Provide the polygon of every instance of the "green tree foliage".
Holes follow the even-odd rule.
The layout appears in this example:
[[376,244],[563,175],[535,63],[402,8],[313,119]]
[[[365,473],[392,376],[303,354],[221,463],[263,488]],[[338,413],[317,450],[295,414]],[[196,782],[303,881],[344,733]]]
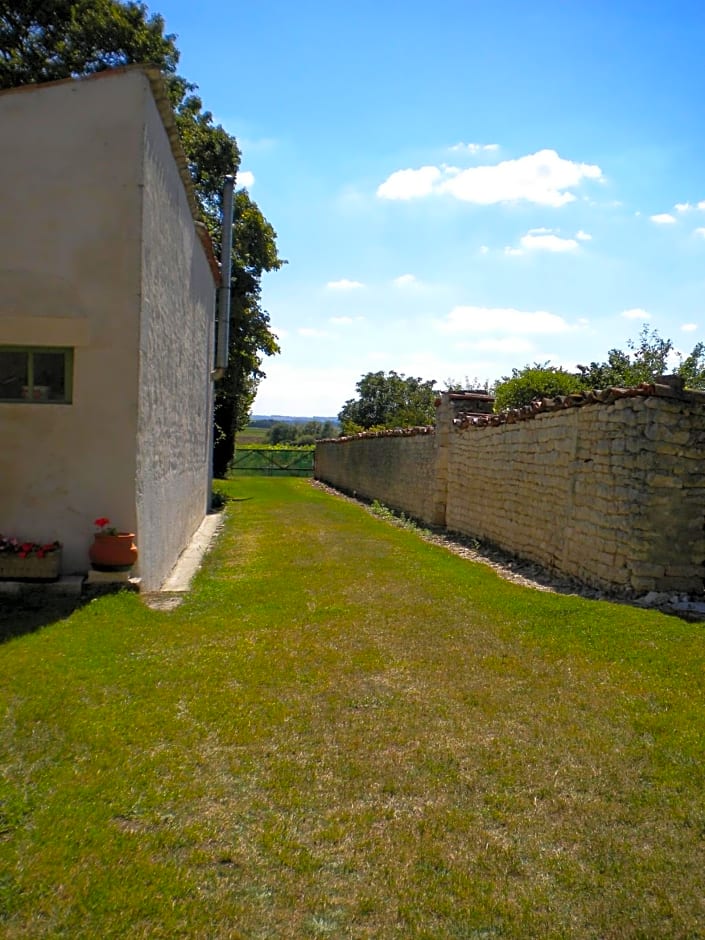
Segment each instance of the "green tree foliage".
[[[698,342],[691,353],[685,357],[676,350],[671,340],[662,338],[655,329],[649,329],[648,325],[644,324],[637,340],[628,340],[627,351],[616,349],[610,350],[606,362],[600,363],[592,362],[589,366],[577,365],[582,385],[586,388],[627,387],[637,385],[643,382],[653,382],[657,377],[674,371],[682,376],[688,388],[705,388],[705,345]],[[674,357],[679,361],[676,369],[669,361]]]
[[435,380],[425,381],[421,378],[407,377],[392,371],[387,374],[381,371],[364,375],[356,385],[358,397],[347,401],[338,415],[343,431],[347,434],[362,430],[432,425],[435,419]]
[[[589,366],[578,365],[576,374],[545,364],[526,365],[523,369],[514,369],[511,377],[503,377],[495,388],[495,410],[499,411],[528,404],[535,399],[560,395],[593,388],[628,387],[655,381],[659,376],[675,372],[682,377],[687,388],[705,389],[705,343],[699,341],[687,357],[677,351],[671,340],[662,338],[657,331],[644,324],[637,340],[628,340],[627,350],[611,349],[605,362],[591,362]],[[673,359],[678,362],[674,368]]]
[[[114,0],[0,0],[0,88],[86,75],[117,66],[138,63],[155,65],[163,71],[200,206],[218,254],[220,250],[223,178],[237,172],[241,161],[236,139],[214,123],[210,112],[204,110],[195,86],[176,73],[179,57],[174,35],[165,34],[162,16],[149,14],[144,3]],[[283,263],[277,253],[275,231],[245,191],[236,192],[233,252],[230,365],[216,389],[214,468],[216,475],[224,475],[233,453],[235,432],[246,426],[259,381],[263,378],[262,359],[280,351],[267,314],[260,305],[262,273],[277,270]]]
[[337,433],[337,427],[333,421],[327,420],[322,422],[315,419],[305,422],[282,421],[273,423],[267,435],[268,443],[275,444],[310,445],[321,439],[334,437]]
[[680,357],[680,363],[678,369],[678,373],[683,379],[686,388],[699,389],[705,389],[705,343],[697,342],[690,354],[685,357]]
[[495,400],[495,412],[530,404],[535,399],[564,395],[581,390],[581,381],[579,377],[548,364],[535,363],[534,365],[528,365],[521,369],[513,368],[512,375],[503,377],[497,384],[494,390]]
[[121,3],[114,0],[0,0],[0,88],[8,88],[26,84],[76,77],[135,62],[155,63],[166,73],[174,74],[179,56],[175,44],[175,35],[164,35],[164,20],[158,15],[148,17],[146,5],[139,3]]

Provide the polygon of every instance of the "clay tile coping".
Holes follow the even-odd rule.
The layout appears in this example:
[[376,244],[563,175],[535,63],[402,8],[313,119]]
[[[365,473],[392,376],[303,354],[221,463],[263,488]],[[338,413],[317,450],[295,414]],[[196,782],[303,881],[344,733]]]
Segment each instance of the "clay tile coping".
[[330,438],[319,441],[319,443],[344,443],[349,441],[390,437],[407,437],[432,434],[436,434],[434,426],[415,426],[417,427],[387,429],[376,431],[366,431],[336,438]]
[[454,419],[454,426],[459,429],[465,429],[469,427],[494,427],[504,424],[533,419],[538,414],[558,411],[570,408],[598,404],[609,405],[622,398],[637,397],[661,397],[676,398],[697,403],[705,403],[705,392],[683,389],[682,382],[677,376],[664,376],[659,383],[642,383],[638,386],[625,388],[611,387],[601,390],[595,389],[552,398],[544,398],[535,400],[528,405],[490,415],[462,415]]

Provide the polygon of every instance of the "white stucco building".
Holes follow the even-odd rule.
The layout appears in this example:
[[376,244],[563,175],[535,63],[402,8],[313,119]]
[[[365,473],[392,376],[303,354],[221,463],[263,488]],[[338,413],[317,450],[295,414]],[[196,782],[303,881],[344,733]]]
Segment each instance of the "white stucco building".
[[86,572],[95,518],[106,515],[120,530],[136,532],[143,590],[157,590],[208,510],[210,483],[213,342],[217,266],[207,234],[198,221],[198,211],[171,112],[158,72],[133,66],[88,77],[0,92],[0,532],[34,540],[63,542],[63,573]]

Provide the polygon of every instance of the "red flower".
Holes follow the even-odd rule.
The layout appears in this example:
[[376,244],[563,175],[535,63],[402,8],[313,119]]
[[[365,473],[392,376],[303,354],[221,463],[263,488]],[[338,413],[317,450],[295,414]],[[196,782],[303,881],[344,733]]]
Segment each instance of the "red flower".
[[95,525],[101,528],[108,525],[110,521],[108,517],[98,517],[94,522]]

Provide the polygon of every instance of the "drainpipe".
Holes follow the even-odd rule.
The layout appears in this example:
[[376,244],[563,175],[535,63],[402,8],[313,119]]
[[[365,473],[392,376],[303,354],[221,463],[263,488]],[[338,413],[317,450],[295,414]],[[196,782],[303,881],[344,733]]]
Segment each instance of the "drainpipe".
[[223,211],[221,249],[221,283],[218,289],[218,300],[217,304],[218,318],[217,343],[215,362],[215,367],[210,374],[210,422],[208,446],[208,491],[206,511],[210,510],[213,487],[214,407],[215,395],[213,381],[221,379],[225,373],[228,364],[230,323],[232,250],[234,175],[229,175],[224,178],[223,197]]
[[224,179],[223,198],[223,210],[221,252],[221,284],[218,290],[218,328],[215,367],[213,379],[221,379],[228,365],[229,349],[230,317],[232,250],[234,176],[228,175]]

